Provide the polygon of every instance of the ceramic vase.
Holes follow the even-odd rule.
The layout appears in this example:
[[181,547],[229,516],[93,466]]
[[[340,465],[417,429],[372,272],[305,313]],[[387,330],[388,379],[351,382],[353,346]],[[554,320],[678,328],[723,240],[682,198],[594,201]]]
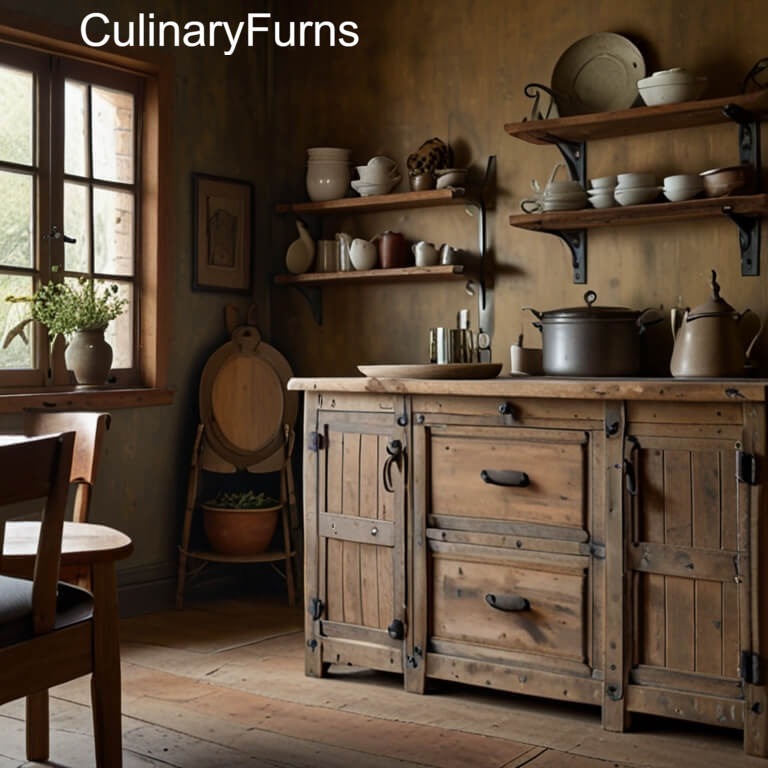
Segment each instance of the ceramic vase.
[[73,372],[78,385],[105,385],[110,371],[113,358],[113,349],[104,338],[104,330],[86,330],[77,332],[70,341],[65,351],[65,359],[67,368]]

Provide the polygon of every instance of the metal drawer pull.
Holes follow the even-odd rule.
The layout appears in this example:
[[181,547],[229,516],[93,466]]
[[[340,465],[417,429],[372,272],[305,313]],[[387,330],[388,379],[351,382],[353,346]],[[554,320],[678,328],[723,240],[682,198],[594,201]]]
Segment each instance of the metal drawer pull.
[[399,640],[403,639],[405,633],[405,629],[404,624],[400,619],[394,619],[387,629],[388,634],[391,638],[395,640]]
[[400,464],[400,460],[403,453],[402,443],[398,440],[392,440],[387,443],[386,451],[388,455],[385,461],[382,472],[382,480],[385,491],[389,493],[394,493],[394,488],[391,473],[392,464],[396,464],[399,468]]
[[483,469],[480,474],[482,480],[487,484],[508,487],[527,487],[531,484],[529,476],[526,472],[522,472],[510,470],[487,470]]
[[530,611],[530,603],[528,599],[521,596],[511,595],[502,595],[486,594],[485,598],[487,603],[493,608],[499,610],[507,612],[521,612]]

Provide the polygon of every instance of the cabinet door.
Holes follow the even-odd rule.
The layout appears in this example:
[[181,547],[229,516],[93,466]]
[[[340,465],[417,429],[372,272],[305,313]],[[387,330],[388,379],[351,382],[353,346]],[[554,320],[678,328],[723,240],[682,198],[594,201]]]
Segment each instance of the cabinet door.
[[395,425],[393,415],[360,413],[330,414],[321,411],[318,425],[317,488],[313,535],[317,537],[316,561],[308,564],[308,609],[312,615],[312,638],[320,645],[322,664],[343,663],[402,672],[402,651],[406,620],[404,582],[405,493],[404,482],[406,438],[405,431]]
[[[747,539],[748,495],[736,476],[737,442],[730,440],[694,436],[666,437],[640,436],[627,443],[629,489],[625,508],[630,511],[631,538],[627,556],[633,612],[633,649],[627,708],[740,727],[741,708],[727,703],[743,697],[740,669],[740,651],[748,645],[748,611],[744,581],[749,569]],[[688,698],[671,691],[703,694]]]

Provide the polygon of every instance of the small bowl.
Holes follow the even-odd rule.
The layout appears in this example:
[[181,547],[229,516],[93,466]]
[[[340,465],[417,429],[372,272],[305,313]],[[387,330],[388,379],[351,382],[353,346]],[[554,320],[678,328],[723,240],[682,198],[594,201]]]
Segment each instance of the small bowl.
[[422,191],[435,189],[436,179],[433,173],[422,173],[420,174],[409,176],[410,189],[414,191]]
[[638,91],[644,103],[649,106],[677,103],[699,99],[705,91],[708,81],[706,77],[699,77],[681,68],[674,68],[657,72],[648,77],[641,79],[637,82]]
[[663,189],[664,196],[671,202],[679,202],[695,198],[695,197],[703,192],[703,186],[695,187],[681,187],[669,188],[665,186]]
[[625,206],[644,204],[654,202],[658,197],[660,189],[658,186],[646,186],[644,187],[638,187],[621,189],[617,188],[614,192],[614,198],[620,205]]
[[383,195],[387,194],[400,182],[400,177],[397,177],[385,183],[368,183],[357,180],[352,180],[351,187],[363,197]]
[[657,185],[657,178],[655,174],[650,172],[634,172],[632,173],[623,173],[617,175],[618,187],[626,189],[640,187],[649,187]]
[[590,204],[595,208],[606,208],[615,207],[617,203],[614,197],[613,190],[610,190],[603,194],[595,195],[591,196],[589,200]]
[[617,186],[617,177],[613,175],[600,177],[590,180],[591,188],[594,190],[602,190],[609,189],[611,190]]
[[456,187],[462,187],[465,185],[468,171],[465,169],[439,169],[434,172],[437,177],[436,188],[441,189],[451,186]]
[[754,171],[751,165],[747,164],[711,169],[700,174],[704,184],[704,191],[708,197],[715,197],[739,194],[749,194],[755,190]]

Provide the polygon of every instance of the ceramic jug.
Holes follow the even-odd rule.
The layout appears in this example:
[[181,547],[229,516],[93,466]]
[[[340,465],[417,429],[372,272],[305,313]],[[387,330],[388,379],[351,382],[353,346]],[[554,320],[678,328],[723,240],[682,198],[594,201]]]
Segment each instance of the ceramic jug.
[[297,220],[296,225],[299,237],[290,244],[286,253],[286,266],[289,272],[296,274],[300,274],[308,271],[311,266],[315,256],[315,244],[305,225],[301,220]]
[[713,293],[710,300],[692,310],[684,312],[678,329],[676,319],[673,314],[672,325],[674,344],[670,367],[672,375],[676,377],[743,377],[745,365],[754,345],[762,331],[762,324],[745,350],[740,324],[747,314],[754,314],[748,309],[740,313],[720,297],[720,287],[716,280],[716,273],[713,269],[711,284]]

